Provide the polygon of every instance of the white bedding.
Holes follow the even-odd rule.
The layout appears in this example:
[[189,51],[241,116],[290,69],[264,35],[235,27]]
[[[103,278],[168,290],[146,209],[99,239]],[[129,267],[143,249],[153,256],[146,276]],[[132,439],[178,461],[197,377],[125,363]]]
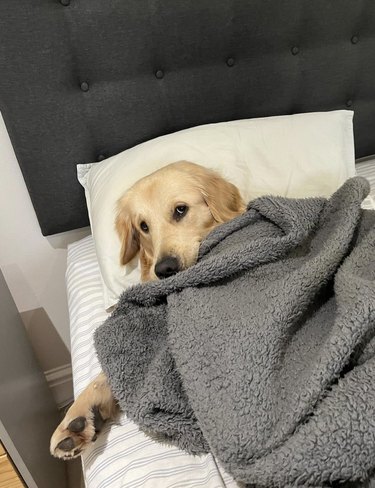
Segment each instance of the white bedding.
[[[140,487],[159,488],[195,488],[200,486],[209,488],[234,487],[239,486],[218,465],[212,455],[193,457],[173,447],[163,446],[150,439],[140,432],[135,424],[122,415],[116,423],[107,423],[99,438],[82,457],[86,484],[86,488],[136,488]],[[70,246],[68,250],[67,283],[70,317],[73,375],[75,395],[79,394],[85,387],[100,371],[92,340],[93,332],[108,316],[104,309],[101,281],[92,237],[88,236]],[[371,196],[365,201],[364,208],[375,208],[375,159],[357,164],[357,173],[368,178],[372,186]]]

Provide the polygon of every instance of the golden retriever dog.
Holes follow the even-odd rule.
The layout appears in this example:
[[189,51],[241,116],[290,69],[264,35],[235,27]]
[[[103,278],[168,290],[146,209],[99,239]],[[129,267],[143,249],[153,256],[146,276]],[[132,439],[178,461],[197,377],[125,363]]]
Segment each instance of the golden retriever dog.
[[[119,200],[115,226],[121,242],[120,263],[124,266],[138,254],[140,260],[142,281],[147,281],[167,278],[187,268],[196,262],[201,241],[217,226],[243,213],[246,207],[237,188],[215,172],[193,163],[185,161],[180,161],[168,165],[143,178],[134,184]],[[117,410],[117,405],[103,372],[79,395],[52,436],[50,447],[52,455],[65,459],[71,459],[81,454],[85,447],[95,440],[104,422],[114,417]]]

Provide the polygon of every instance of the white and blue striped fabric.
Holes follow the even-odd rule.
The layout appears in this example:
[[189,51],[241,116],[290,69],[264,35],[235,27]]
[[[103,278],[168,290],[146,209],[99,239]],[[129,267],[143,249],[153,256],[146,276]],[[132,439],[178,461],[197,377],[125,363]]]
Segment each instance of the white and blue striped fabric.
[[[82,456],[83,466],[86,488],[160,488],[196,488],[200,487],[217,488],[227,487],[234,488],[239,486],[219,467],[212,454],[201,456],[191,456],[176,448],[159,444],[142,434],[135,424],[129,420],[122,414],[116,422],[107,423],[96,441]],[[100,274],[91,235],[69,246],[68,250],[67,285],[70,316],[73,375],[75,395],[76,397],[100,371],[93,344],[93,332],[106,318],[108,314],[104,310]]]
[[[116,422],[108,423],[96,442],[88,449],[82,457],[86,488],[199,488],[218,488],[225,487],[234,488],[240,486],[220,468],[212,455],[193,457],[173,447],[161,445],[142,434],[135,424],[129,420],[122,414]],[[100,371],[93,344],[93,331],[108,317],[104,308],[100,274],[91,235],[69,246],[68,252],[67,283],[70,316],[73,374],[75,395],[79,394],[85,387]],[[375,160],[357,163],[357,173],[368,178],[372,186],[371,195],[362,206],[375,209]]]
[[356,167],[356,172],[358,176],[362,176],[368,179],[369,183],[370,183],[371,189],[369,196],[365,200],[362,205],[363,208],[368,209],[375,209],[375,156],[370,159],[367,159],[357,162]]

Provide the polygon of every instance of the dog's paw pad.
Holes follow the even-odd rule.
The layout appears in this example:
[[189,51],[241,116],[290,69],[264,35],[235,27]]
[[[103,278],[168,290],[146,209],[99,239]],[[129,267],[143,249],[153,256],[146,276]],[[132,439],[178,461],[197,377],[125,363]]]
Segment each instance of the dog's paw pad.
[[102,428],[105,422],[100,412],[98,407],[93,407],[87,416],[79,416],[71,420],[69,418],[69,412],[57,428],[54,433],[51,439],[50,450],[53,456],[67,460],[72,459],[78,456],[84,451],[86,447],[97,439],[97,435]]
[[60,441],[56,447],[58,449],[65,452],[72,451],[75,447],[74,440],[70,437],[68,437]]
[[67,428],[70,432],[77,433],[79,433],[83,431],[86,425],[86,418],[82,416],[76,418],[70,422]]

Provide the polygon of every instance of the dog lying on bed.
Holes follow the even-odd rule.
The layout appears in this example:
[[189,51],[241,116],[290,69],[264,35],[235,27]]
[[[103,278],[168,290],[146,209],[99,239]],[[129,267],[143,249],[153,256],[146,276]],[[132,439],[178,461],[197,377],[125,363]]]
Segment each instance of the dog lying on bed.
[[[140,180],[130,188],[118,202],[118,212],[115,223],[116,229],[121,241],[120,263],[124,266],[139,253],[142,281],[147,281],[166,278],[196,263],[200,242],[217,226],[243,213],[246,207],[237,188],[213,171],[193,163],[181,161],[169,165]],[[64,459],[71,459],[78,456],[91,442],[95,441],[105,421],[114,417],[118,407],[103,372],[81,393],[70,408],[52,436],[50,447],[52,455]]]

